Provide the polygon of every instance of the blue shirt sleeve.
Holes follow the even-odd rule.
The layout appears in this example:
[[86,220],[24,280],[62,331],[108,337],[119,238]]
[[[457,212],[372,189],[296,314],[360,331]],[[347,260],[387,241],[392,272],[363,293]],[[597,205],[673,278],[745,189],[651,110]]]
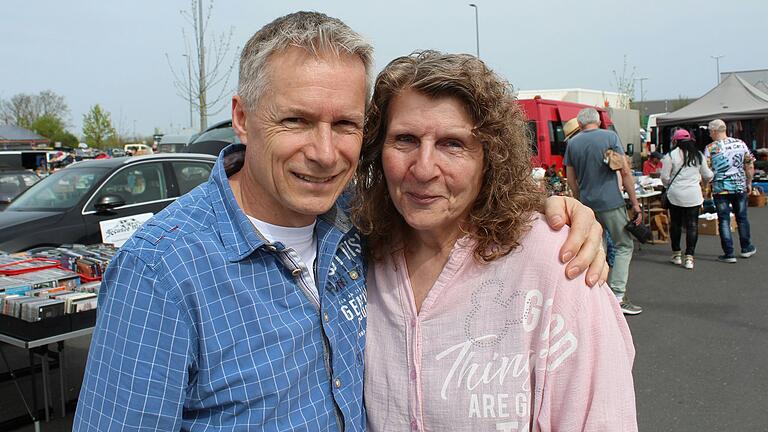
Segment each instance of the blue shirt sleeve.
[[183,405],[193,363],[191,328],[181,312],[178,302],[163,285],[155,270],[131,252],[120,251],[110,265],[106,273],[99,293],[97,322],[92,338],[84,379],[72,431],[180,430]]
[[612,136],[611,143],[611,148],[615,151],[622,155],[626,154],[625,153],[620,138],[616,132],[610,131]]

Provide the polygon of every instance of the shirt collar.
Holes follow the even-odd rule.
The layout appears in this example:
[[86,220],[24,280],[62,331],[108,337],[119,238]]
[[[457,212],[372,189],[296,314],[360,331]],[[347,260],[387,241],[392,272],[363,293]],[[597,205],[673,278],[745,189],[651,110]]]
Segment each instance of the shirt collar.
[[[266,240],[256,229],[238,204],[228,180],[228,176],[238,172],[241,168],[247,145],[236,143],[228,146],[220,153],[210,177],[208,186],[219,234],[228,260],[234,262],[244,259],[260,247],[269,244]],[[327,223],[319,223],[316,228],[318,239],[322,239],[327,231],[334,228],[344,234],[351,230],[352,225],[348,215],[337,203],[329,211],[317,218]]]

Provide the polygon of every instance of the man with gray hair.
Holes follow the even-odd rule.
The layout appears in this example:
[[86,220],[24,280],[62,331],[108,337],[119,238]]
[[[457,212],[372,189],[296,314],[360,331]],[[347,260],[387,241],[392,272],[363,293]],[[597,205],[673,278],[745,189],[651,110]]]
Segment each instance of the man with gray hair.
[[[253,34],[241,54],[239,90],[232,100],[232,126],[243,144],[233,144],[222,151],[208,181],[174,202],[140,228],[115,256],[105,274],[99,295],[98,315],[73,429],[77,431],[156,430],[363,431],[366,423],[362,389],[366,324],[366,271],[361,238],[346,214],[348,197],[342,195],[356,168],[360,155],[373,60],[371,45],[341,21],[315,12],[298,12],[277,19]],[[593,279],[600,277],[598,235],[584,207],[559,199],[549,201],[547,216],[573,225],[564,253],[574,257],[567,268],[581,274],[594,259],[599,269]]]
[[713,141],[705,148],[705,155],[714,174],[712,182],[712,193],[718,216],[719,230],[723,255],[718,256],[719,261],[733,264],[737,261],[734,250],[730,227],[731,207],[735,217],[738,228],[741,253],[741,258],[748,258],[754,255],[758,249],[751,243],[750,234],[750,227],[747,215],[747,200],[752,188],[752,179],[754,171],[753,163],[754,159],[745,143],[739,139],[727,136],[726,125],[721,119],[715,119],[708,123],[709,135]]
[[[600,116],[595,108],[583,108],[576,117],[582,132],[569,139],[564,158],[566,169],[567,182],[575,197],[595,212],[595,217],[610,235],[615,247],[615,256],[614,265],[609,274],[608,283],[619,301],[624,314],[634,315],[642,312],[642,308],[630,302],[626,295],[626,288],[634,244],[629,232],[624,228],[629,221],[623,196],[618,184],[616,173],[609,165],[606,156],[608,149],[618,153],[624,161],[624,152],[618,136],[615,132],[600,128]],[[629,166],[624,162],[620,169],[622,182],[631,202],[633,210],[636,216],[635,223],[642,223],[642,213],[635,194],[634,180]]]

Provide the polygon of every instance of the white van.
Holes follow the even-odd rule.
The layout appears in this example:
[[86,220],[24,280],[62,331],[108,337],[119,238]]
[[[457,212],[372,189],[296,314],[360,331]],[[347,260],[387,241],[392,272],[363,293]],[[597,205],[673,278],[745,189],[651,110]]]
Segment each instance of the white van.
[[154,153],[152,147],[145,144],[139,143],[135,143],[133,144],[128,144],[124,145],[124,150],[127,154],[134,155],[146,155]]

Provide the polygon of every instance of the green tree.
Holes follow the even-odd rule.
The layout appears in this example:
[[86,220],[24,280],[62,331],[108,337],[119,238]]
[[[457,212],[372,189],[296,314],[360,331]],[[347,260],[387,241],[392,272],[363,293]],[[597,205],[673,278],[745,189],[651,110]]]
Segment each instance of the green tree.
[[64,131],[62,135],[55,140],[55,142],[61,142],[64,147],[70,147],[74,148],[78,145],[79,141],[78,137],[68,131]]
[[50,139],[52,143],[59,142],[68,147],[73,147],[77,145],[79,141],[77,137],[65,129],[64,121],[54,115],[47,114],[38,118],[30,125],[30,129],[42,136]]
[[51,139],[52,141],[56,141],[56,138],[64,134],[65,130],[63,122],[58,118],[48,115],[37,118],[34,122],[31,123],[30,128],[41,136]]
[[86,142],[89,146],[97,148],[104,148],[105,143],[116,136],[116,131],[112,124],[110,113],[100,107],[97,103],[83,117],[83,135]]

